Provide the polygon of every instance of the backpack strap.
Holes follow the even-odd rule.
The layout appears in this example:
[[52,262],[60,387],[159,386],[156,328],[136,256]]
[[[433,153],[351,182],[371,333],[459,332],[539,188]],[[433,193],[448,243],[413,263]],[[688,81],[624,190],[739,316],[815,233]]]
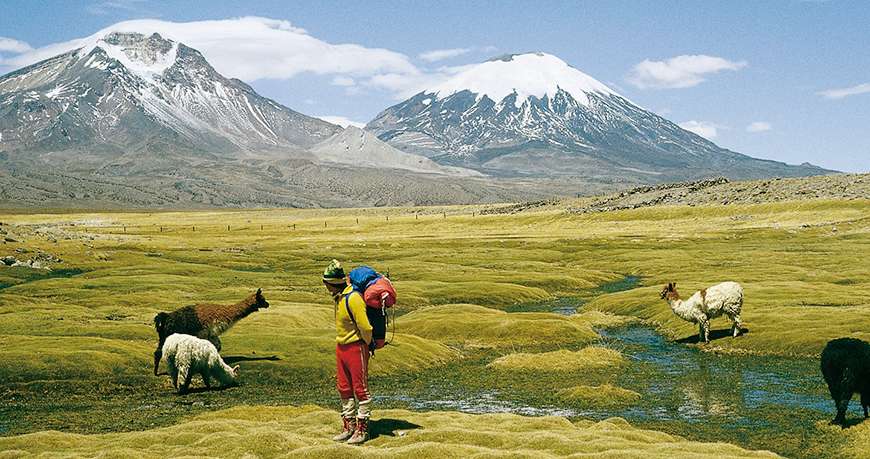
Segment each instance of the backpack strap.
[[354,292],[353,290],[352,292],[344,296],[345,301],[345,305],[348,315],[361,338],[362,338],[361,333],[353,315],[353,314],[349,306],[349,298]]

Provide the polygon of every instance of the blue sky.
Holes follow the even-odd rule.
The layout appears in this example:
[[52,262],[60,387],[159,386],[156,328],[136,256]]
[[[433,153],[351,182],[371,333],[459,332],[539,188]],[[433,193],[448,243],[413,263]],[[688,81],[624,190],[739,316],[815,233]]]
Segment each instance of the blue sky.
[[[870,5],[862,1],[806,1],[790,0],[755,2],[647,1],[553,2],[371,2],[250,1],[246,2],[117,0],[51,1],[1,0],[0,5],[0,73],[56,49],[42,47],[88,36],[124,20],[147,18],[175,22],[222,20],[251,16],[277,21],[215,22],[199,28],[171,25],[170,29],[186,35],[222,73],[247,80],[257,91],[305,114],[342,117],[364,123],[414,89],[438,78],[447,69],[510,52],[547,51],[608,85],[636,103],[704,135],[720,145],[749,155],[795,163],[808,162],[844,171],[870,171]],[[247,26],[264,30],[256,46],[226,46],[226,41],[244,35]],[[275,29],[285,34],[286,41],[272,41]]]

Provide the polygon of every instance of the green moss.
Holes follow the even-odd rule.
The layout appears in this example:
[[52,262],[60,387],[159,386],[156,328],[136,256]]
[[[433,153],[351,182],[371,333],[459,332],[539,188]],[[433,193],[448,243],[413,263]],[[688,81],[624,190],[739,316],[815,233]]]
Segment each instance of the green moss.
[[487,367],[503,370],[532,371],[582,371],[607,367],[614,367],[625,363],[625,360],[619,352],[614,350],[595,346],[590,346],[577,351],[561,350],[543,353],[519,353],[509,354],[499,358],[490,363]]
[[581,385],[563,389],[557,392],[557,396],[571,402],[578,402],[585,406],[600,407],[615,407],[629,405],[636,403],[641,399],[641,395],[636,392],[607,384],[596,386]]

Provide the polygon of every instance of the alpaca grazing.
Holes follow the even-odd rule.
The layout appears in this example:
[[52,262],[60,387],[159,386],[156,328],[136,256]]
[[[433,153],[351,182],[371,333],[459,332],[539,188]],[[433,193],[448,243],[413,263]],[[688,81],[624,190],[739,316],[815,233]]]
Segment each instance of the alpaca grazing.
[[743,289],[741,285],[735,282],[724,282],[696,292],[686,300],[682,300],[676,289],[676,283],[670,283],[661,290],[660,297],[668,302],[673,312],[681,318],[687,321],[699,324],[699,340],[709,344],[710,320],[724,314],[732,321],[732,336],[736,337],[741,331],[740,315],[743,302]]
[[854,338],[840,338],[828,342],[821,354],[821,369],[837,411],[836,416],[830,423],[845,426],[845,415],[850,401],[854,393],[859,393],[865,419],[868,417],[868,405],[870,405],[870,343]]
[[262,295],[261,288],[240,302],[232,305],[202,304],[185,306],[170,313],[160,312],[155,316],[154,321],[159,340],[157,347],[154,353],[154,374],[158,375],[158,368],[165,339],[175,333],[186,334],[209,340],[220,352],[221,346],[219,335],[231,328],[235,323],[262,308],[268,308],[269,304]]
[[239,366],[229,367],[220,356],[216,347],[210,341],[183,334],[173,334],[165,340],[162,350],[165,356],[174,388],[181,394],[186,393],[190,385],[192,376],[196,374],[200,375],[206,388],[211,388],[210,378],[216,378],[222,387],[234,385],[238,372]]

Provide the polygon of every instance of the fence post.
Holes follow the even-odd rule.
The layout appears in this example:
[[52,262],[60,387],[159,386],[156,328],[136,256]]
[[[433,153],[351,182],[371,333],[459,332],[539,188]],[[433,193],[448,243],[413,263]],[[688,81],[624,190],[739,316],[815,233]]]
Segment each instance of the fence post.
[[227,230],[229,233],[230,229],[230,225],[227,225]]

